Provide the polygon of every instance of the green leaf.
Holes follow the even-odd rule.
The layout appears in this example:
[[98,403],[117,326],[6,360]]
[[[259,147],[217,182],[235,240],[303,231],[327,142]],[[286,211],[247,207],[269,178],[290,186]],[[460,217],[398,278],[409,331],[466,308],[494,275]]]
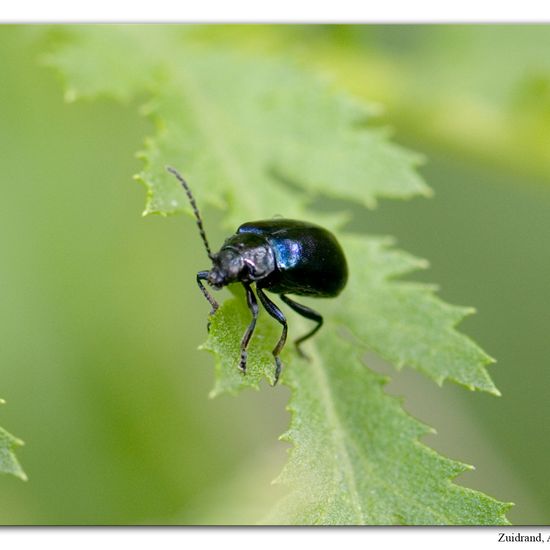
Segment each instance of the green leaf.
[[247,374],[243,375],[237,368],[240,351],[240,341],[245,330],[250,321],[250,311],[245,307],[246,299],[243,291],[238,287],[232,291],[237,295],[227,300],[224,304],[212,318],[209,336],[206,342],[200,348],[210,352],[217,358],[216,367],[216,380],[215,385],[210,395],[214,397],[223,393],[235,394],[246,386],[258,389],[262,379],[267,378],[272,384],[274,381],[274,363],[271,351],[278,339],[280,332],[275,324],[268,321],[265,314],[260,316],[257,325],[257,331],[249,346],[247,368]]
[[[308,349],[311,360],[306,362],[288,347],[283,355],[284,366],[281,381],[293,390],[289,408],[293,416],[290,429],[282,438],[293,444],[289,461],[277,481],[286,484],[291,491],[263,522],[270,524],[330,525],[387,524],[430,525],[482,525],[506,524],[505,511],[510,507],[483,494],[452,483],[454,478],[471,467],[442,457],[418,441],[432,430],[406,414],[398,401],[384,392],[385,379],[366,368],[359,359],[361,351],[341,335],[342,329],[329,320],[323,328],[323,334]],[[249,351],[248,373],[244,377],[237,369],[240,339],[251,318],[243,296],[235,296],[226,301],[213,318],[208,341],[203,347],[216,355],[216,384],[213,395],[225,392],[233,393],[244,387],[257,387],[264,376],[273,381],[274,363],[270,352],[280,335],[280,326],[262,312]],[[301,333],[304,329],[303,322],[292,323],[293,332]]]
[[472,390],[476,389],[500,395],[484,367],[494,361],[471,340],[453,328],[467,315],[473,313],[474,309],[448,305],[434,295],[434,286],[399,280],[396,277],[427,267],[427,263],[391,247],[391,239],[366,238],[359,236],[347,236],[343,242],[350,265],[350,277],[346,290],[339,299],[331,304],[335,319],[352,331],[367,348],[375,352],[399,368],[407,365],[425,374],[440,384],[447,379],[460,383]]
[[338,336],[335,327],[329,325],[324,336],[317,343],[318,350],[312,356],[312,361],[293,364],[287,371],[285,381],[293,390],[289,408],[292,413],[292,424],[283,438],[293,443],[290,459],[278,481],[286,484],[293,489],[266,521],[278,524],[355,525],[359,524],[456,525],[506,524],[504,514],[509,505],[500,503],[481,493],[451,483],[452,479],[471,467],[442,457],[417,440],[432,430],[404,413],[398,400],[385,394],[383,387],[387,381],[361,364],[356,347]]
[[[167,214],[190,209],[179,183],[164,170],[166,163],[179,168],[190,183],[201,208],[206,202],[224,209],[224,221],[233,228],[245,221],[280,215],[310,219],[337,229],[344,217],[313,212],[309,204],[319,195],[350,200],[369,207],[380,197],[405,198],[430,192],[413,169],[420,157],[390,143],[386,133],[370,128],[374,108],[345,96],[298,65],[268,56],[238,54],[225,47],[198,47],[186,27],[71,27],[68,41],[57,44],[47,62],[60,70],[66,82],[68,99],[106,95],[125,100],[136,98],[147,102],[141,111],[154,120],[156,132],[140,155],[146,165],[138,177],[148,188],[147,213]],[[409,365],[440,383],[447,378],[474,389],[497,393],[484,367],[492,360],[454,327],[471,309],[446,305],[435,296],[432,287],[396,279],[416,269],[425,267],[425,263],[390,247],[389,240],[340,235],[350,264],[350,284],[339,299],[318,303],[327,323],[308,348],[312,361],[303,361],[289,345],[282,354],[284,366],[281,382],[291,387],[292,426],[285,437],[295,445],[281,479],[291,491],[272,516],[274,522],[354,524],[371,523],[458,524],[501,524],[507,505],[451,482],[468,467],[437,455],[417,440],[430,430],[403,413],[398,402],[384,394],[382,381],[355,358],[367,347],[398,366]],[[237,371],[240,341],[251,316],[238,289],[211,320],[211,330],[204,348],[216,356],[216,382],[212,395],[258,386],[264,377],[273,382],[274,364],[271,352],[280,334],[280,326],[263,311],[250,345],[247,376]],[[306,331],[306,323],[292,316],[291,333]],[[339,334],[354,338],[353,345]]]
[[[27,480],[27,477],[20,465],[15,455],[15,448],[24,444],[20,439],[13,436],[4,429],[0,427],[0,473],[11,474],[25,481]],[[4,401],[0,399],[0,404],[4,404]]]

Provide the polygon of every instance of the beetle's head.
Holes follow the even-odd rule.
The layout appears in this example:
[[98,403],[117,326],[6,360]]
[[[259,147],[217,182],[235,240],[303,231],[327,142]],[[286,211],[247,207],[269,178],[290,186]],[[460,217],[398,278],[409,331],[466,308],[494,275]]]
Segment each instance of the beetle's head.
[[245,264],[243,259],[239,252],[230,248],[224,248],[217,253],[211,255],[213,265],[208,275],[208,283],[217,290],[233,282],[242,280],[241,274],[245,268]]
[[261,279],[275,270],[275,262],[273,251],[263,238],[252,234],[236,234],[229,238],[218,253],[209,255],[213,264],[208,276],[208,282],[215,290],[234,282],[253,282]]

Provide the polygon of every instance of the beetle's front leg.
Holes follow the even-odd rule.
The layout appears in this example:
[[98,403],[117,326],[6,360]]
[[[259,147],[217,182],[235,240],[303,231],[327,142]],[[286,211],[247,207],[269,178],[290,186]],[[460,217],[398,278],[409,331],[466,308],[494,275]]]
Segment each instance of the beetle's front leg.
[[[218,310],[219,305],[215,299],[211,295],[207,290],[202,283],[203,280],[207,280],[209,272],[207,271],[201,271],[197,273],[196,279],[199,287],[201,291],[210,304],[212,308],[209,314],[210,317]],[[207,330],[209,333],[210,327],[210,319],[207,324]]]
[[255,328],[259,310],[256,298],[249,283],[243,283],[246,294],[248,306],[252,314],[252,319],[243,336],[241,343],[241,355],[239,368],[244,375],[246,373],[247,349],[250,339]]

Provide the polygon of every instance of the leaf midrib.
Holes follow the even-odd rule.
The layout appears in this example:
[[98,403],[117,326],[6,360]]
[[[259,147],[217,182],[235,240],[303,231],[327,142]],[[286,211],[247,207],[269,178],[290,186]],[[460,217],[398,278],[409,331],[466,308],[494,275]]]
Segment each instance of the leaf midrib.
[[[234,160],[235,156],[228,150],[227,142],[223,137],[231,134],[228,132],[224,132],[215,121],[221,122],[226,118],[225,114],[216,109],[216,102],[208,102],[197,88],[196,79],[192,70],[183,70],[179,67],[174,67],[173,74],[177,74],[181,83],[181,89],[194,108],[189,111],[195,114],[196,123],[206,137],[206,141],[211,144],[221,164],[223,170],[228,176],[228,181],[232,181],[239,185],[246,181],[245,175],[238,162]],[[246,202],[250,205],[248,211],[252,212],[259,211],[261,206],[259,202],[254,200],[254,193],[242,193],[239,197],[239,201]],[[211,113],[216,112],[216,117]]]
[[[355,474],[348,448],[347,440],[357,448],[357,444],[345,428],[339,417],[328,377],[323,366],[324,362],[316,346],[312,344],[310,353],[312,360],[313,370],[320,393],[331,429],[332,438],[344,465],[343,472],[348,484],[357,516],[361,525],[367,521],[360,500],[360,492],[357,486]],[[417,506],[422,505],[435,516],[440,518],[442,524],[449,524],[450,519],[439,511],[429,505],[399,491],[397,487],[386,482],[382,476],[376,476],[376,484],[384,488],[404,502],[412,502]],[[376,465],[369,462],[364,452],[360,450],[357,454],[367,466],[366,469],[373,472],[378,469]],[[416,440],[414,443],[421,444]]]
[[313,370],[320,393],[321,398],[324,403],[328,421],[331,427],[330,433],[340,456],[342,460],[341,464],[345,467],[342,469],[348,485],[359,524],[365,524],[365,518],[361,504],[355,474],[346,444],[343,435],[347,433],[338,416],[326,372],[322,366],[321,359],[317,346],[313,345],[311,353]]

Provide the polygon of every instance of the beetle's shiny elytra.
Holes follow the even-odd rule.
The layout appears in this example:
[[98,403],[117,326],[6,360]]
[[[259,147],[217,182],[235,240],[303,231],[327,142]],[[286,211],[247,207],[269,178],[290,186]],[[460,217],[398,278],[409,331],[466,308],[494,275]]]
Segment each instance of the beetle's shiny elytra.
[[274,385],[278,381],[282,366],[280,354],[285,344],[287,335],[287,321],[280,309],[267,297],[264,290],[277,294],[292,309],[306,318],[316,322],[316,326],[309,332],[295,341],[298,352],[304,355],[299,346],[318,331],[324,322],[322,316],[315,311],[290,299],[287,294],[316,297],[335,297],[342,291],[347,281],[347,263],[343,252],[335,237],[328,230],[308,222],[279,218],[245,223],[238,228],[236,233],[228,238],[217,253],[212,253],[204,230],[201,217],[190,189],[183,177],[174,168],[166,167],[183,186],[193,208],[200,234],[212,264],[211,270],[197,272],[197,284],[211,306],[210,316],[217,310],[218,304],[205,287],[203,281],[216,290],[232,283],[241,283],[245,290],[248,306],[253,317],[241,340],[240,371],[246,373],[247,349],[256,324],[259,308],[251,285],[255,284],[256,293],[267,312],[282,325],[282,333],[273,351],[276,366]]

